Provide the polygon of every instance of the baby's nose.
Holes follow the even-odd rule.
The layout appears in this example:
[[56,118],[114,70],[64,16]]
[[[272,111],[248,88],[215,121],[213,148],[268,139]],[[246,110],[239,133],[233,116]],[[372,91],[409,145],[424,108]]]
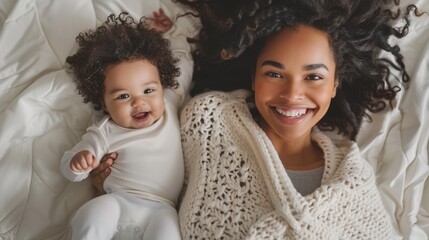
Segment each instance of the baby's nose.
[[137,97],[134,97],[133,101],[132,102],[132,106],[135,107],[142,105],[145,105],[146,103],[146,101],[144,97],[140,97],[141,96]]

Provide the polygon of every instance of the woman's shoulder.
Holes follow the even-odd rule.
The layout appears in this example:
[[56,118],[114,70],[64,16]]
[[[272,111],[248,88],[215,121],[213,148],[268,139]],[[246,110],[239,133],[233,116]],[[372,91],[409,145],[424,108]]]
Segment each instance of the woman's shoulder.
[[320,147],[325,150],[334,150],[338,152],[340,152],[345,155],[346,154],[350,152],[354,152],[360,155],[360,151],[358,146],[356,142],[352,140],[351,140],[345,136],[339,134],[334,131],[321,131],[316,126],[313,130],[312,135],[312,139],[316,142],[317,142]]
[[237,90],[231,92],[215,91],[211,91],[199,94],[190,99],[183,109],[182,114],[188,114],[192,111],[192,114],[198,114],[198,112],[202,112],[206,113],[209,111],[213,111],[214,109],[218,109],[221,105],[226,104],[235,104],[233,103],[242,104],[246,104],[246,99],[250,94],[250,92],[246,90]]
[[346,179],[354,178],[359,179],[364,182],[371,181],[374,177],[373,169],[369,164],[362,156],[361,152],[356,142],[345,137],[332,135],[333,134],[319,131],[315,131],[312,136],[312,137],[323,150],[325,158],[325,163],[328,167],[326,171],[326,175],[332,177],[336,175],[337,178]]
[[208,102],[214,102],[221,103],[225,101],[234,100],[239,100],[237,101],[245,100],[250,94],[251,93],[247,90],[241,89],[242,90],[237,90],[229,92],[221,91],[211,91],[199,94],[194,97],[190,100],[188,104],[190,103],[201,102],[205,103]]

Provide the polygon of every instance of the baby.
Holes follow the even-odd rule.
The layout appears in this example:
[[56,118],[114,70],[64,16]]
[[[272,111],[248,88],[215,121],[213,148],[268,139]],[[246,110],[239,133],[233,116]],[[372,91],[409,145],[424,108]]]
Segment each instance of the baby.
[[65,153],[61,161],[61,172],[69,180],[75,182],[87,178],[90,171],[98,166],[101,158],[107,153],[116,152],[118,156],[109,176],[104,183],[104,189],[107,194],[94,198],[80,208],[71,221],[73,239],[112,239],[115,235],[117,239],[181,239],[177,214],[175,205],[183,184],[184,170],[178,116],[178,111],[183,104],[190,85],[192,66],[186,36],[176,34],[170,42],[160,34],[173,32],[171,20],[161,11],[155,12],[152,20],[135,22],[128,14],[122,13],[117,17],[112,14],[105,23],[93,30],[80,34],[77,38],[79,49],[74,55],[67,58],[66,69],[76,83],[78,93],[83,96],[85,103],[91,103],[96,110],[103,110],[105,115],[99,122],[89,127],[79,143]]

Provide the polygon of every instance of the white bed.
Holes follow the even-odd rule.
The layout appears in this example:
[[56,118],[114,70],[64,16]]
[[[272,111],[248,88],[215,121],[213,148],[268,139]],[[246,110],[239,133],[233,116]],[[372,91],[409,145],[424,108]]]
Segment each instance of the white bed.
[[[74,0],[1,0],[0,5],[0,239],[15,239],[19,240],[34,239],[69,239],[68,222],[76,209],[94,194],[89,183],[70,183],[59,173],[59,162],[64,151],[72,146],[80,137],[94,117],[92,111],[75,93],[73,84],[62,68],[66,57],[72,52],[77,34],[95,26],[106,19],[110,13],[118,13],[125,10],[135,17],[149,15],[161,6],[172,17],[182,10],[168,0]],[[358,140],[365,156],[375,168],[383,199],[391,216],[397,239],[429,239],[429,173],[428,156],[429,112],[429,15],[418,18],[413,18],[409,33],[400,43],[411,78],[407,91],[400,92],[393,110],[387,109],[382,113],[373,116],[373,122],[364,124]],[[420,9],[429,11],[429,0],[420,0],[417,4]]]

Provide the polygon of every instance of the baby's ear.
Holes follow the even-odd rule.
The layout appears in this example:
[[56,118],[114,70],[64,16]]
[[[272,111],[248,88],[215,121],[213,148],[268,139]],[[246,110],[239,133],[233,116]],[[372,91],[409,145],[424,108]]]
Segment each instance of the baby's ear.
[[109,114],[108,110],[104,102],[102,103],[103,105],[102,104],[103,111],[107,114]]

